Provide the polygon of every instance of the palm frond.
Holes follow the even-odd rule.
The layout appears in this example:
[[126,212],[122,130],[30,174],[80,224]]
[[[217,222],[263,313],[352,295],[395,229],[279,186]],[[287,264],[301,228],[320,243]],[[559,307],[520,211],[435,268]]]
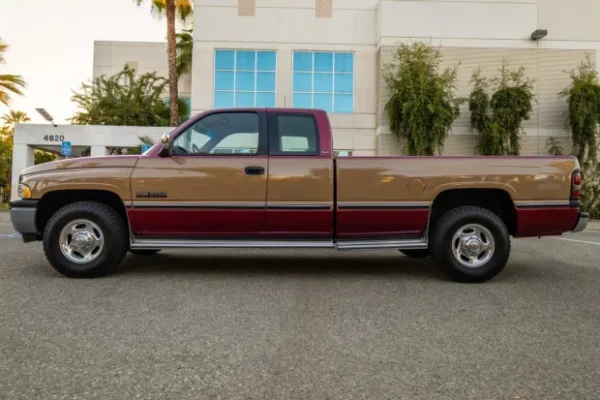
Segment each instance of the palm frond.
[[0,118],[4,123],[4,124],[10,128],[14,127],[14,125],[21,123],[30,122],[30,118],[26,112],[20,111],[11,110]]
[[176,46],[177,56],[176,62],[177,68],[177,75],[180,76],[184,73],[190,71],[191,69],[193,53],[193,40],[192,29],[186,29],[181,32],[176,34],[177,40]]
[[6,62],[6,61],[3,54],[3,52],[4,54],[9,47],[9,46],[7,43],[3,42],[1,36],[0,38],[0,64],[5,64]]
[[193,1],[187,0],[175,0],[176,3],[177,15],[180,21],[184,23],[192,16],[193,12]]
[[26,83],[20,75],[0,75],[0,87],[3,85],[14,85],[22,87],[22,88],[26,87]]
[[25,82],[20,76],[14,75],[0,75],[0,102],[8,106],[10,102],[11,98],[10,94],[23,95],[22,89],[27,86]]
[[134,4],[138,6],[140,6],[144,4],[148,1],[150,3],[151,9],[151,14],[155,17],[160,19],[163,15],[166,8],[166,0],[133,0]]

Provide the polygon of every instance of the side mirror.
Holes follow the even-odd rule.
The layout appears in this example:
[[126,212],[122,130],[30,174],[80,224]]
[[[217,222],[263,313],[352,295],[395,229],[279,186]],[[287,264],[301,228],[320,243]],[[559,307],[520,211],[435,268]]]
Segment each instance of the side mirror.
[[168,132],[164,132],[161,138],[161,143],[163,144],[163,148],[161,150],[158,155],[161,157],[168,157],[170,154],[170,133]]

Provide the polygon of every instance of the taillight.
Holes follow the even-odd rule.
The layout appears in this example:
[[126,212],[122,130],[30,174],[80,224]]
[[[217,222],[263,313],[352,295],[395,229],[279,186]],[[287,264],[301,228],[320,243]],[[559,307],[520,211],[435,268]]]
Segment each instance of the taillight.
[[572,175],[571,197],[572,200],[579,200],[581,197],[581,186],[582,182],[581,173],[579,170],[575,170]]

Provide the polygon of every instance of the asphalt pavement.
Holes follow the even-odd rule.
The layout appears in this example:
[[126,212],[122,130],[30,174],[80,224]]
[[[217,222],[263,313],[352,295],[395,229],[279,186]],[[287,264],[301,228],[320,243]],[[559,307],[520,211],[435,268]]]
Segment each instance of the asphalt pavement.
[[46,263],[40,243],[25,244],[13,236],[6,213],[0,213],[0,399],[330,399],[461,399],[544,399],[599,399],[600,387],[600,225],[583,233],[554,238],[514,240],[510,263],[502,274],[486,284],[469,285],[449,282],[426,260],[411,260],[394,251],[336,252],[324,251],[168,251],[152,257],[128,256],[118,274],[96,280],[73,280],[60,276]]

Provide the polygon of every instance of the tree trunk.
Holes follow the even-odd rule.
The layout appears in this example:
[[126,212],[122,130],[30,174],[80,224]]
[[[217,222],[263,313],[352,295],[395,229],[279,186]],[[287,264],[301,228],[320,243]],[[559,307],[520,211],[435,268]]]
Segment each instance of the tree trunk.
[[167,27],[168,56],[169,78],[170,119],[170,125],[176,127],[179,123],[178,83],[176,48],[176,34],[175,29],[176,7],[175,0],[167,0],[166,3]]

